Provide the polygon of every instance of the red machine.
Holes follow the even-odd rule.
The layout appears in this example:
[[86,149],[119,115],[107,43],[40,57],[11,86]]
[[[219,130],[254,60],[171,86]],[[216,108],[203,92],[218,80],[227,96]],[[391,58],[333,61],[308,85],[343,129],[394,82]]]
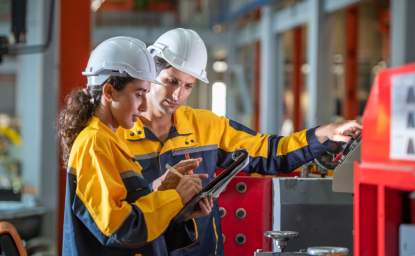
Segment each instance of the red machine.
[[390,256],[399,255],[399,228],[401,224],[415,223],[415,201],[409,197],[409,193],[415,191],[415,156],[414,151],[415,133],[413,116],[415,115],[415,102],[414,98],[415,82],[415,63],[404,66],[385,70],[380,72],[375,81],[364,113],[362,122],[364,131],[362,142],[361,163],[355,163],[354,180],[354,256],[361,256]]
[[265,177],[252,177],[236,176],[230,182],[225,190],[218,199],[220,209],[222,230],[224,237],[224,247],[225,255],[252,255],[257,249],[272,250],[272,239],[264,238],[264,233],[272,229],[272,179]]

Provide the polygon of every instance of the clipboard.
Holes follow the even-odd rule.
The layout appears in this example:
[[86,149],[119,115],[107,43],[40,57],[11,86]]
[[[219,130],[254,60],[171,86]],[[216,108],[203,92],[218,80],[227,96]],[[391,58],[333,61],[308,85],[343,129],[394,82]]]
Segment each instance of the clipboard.
[[223,191],[231,180],[235,175],[249,164],[249,152],[245,149],[237,149],[232,155],[233,163],[220,174],[215,178],[204,188],[189,201],[182,209],[173,219],[174,221],[179,222],[183,222],[194,212],[200,209],[199,202],[201,200],[206,196],[211,196],[217,198]]

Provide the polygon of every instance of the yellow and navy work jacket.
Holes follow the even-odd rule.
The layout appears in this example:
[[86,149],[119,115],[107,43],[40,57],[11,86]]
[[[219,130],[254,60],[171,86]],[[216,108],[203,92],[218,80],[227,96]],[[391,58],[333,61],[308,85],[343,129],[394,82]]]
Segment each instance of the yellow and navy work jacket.
[[[191,158],[204,158],[198,168],[192,172],[209,174],[209,178],[202,181],[204,187],[214,178],[215,172],[220,168],[226,168],[233,162],[231,155],[236,149],[244,148],[249,151],[250,163],[243,171],[251,173],[257,173],[265,175],[277,175],[281,173],[289,173],[330,149],[330,140],[321,145],[315,135],[315,128],[292,134],[288,137],[274,136],[260,134],[234,121],[218,116],[207,110],[196,110],[189,107],[180,107],[173,115],[173,125],[166,141],[162,142],[147,128],[139,120],[131,130],[119,129],[116,134],[124,139],[128,147],[143,168],[142,175],[150,182],[161,176],[166,170],[165,166],[168,162],[172,166],[186,159],[186,155]],[[214,209],[209,216],[196,219],[199,235],[197,243],[190,247],[173,252],[172,255],[200,255],[202,251],[204,256],[211,255],[224,255],[221,227],[217,201],[214,201]]]
[[142,169],[123,141],[97,118],[93,116],[87,126],[76,139],[72,148],[68,164],[65,206],[63,248],[62,255],[67,256],[99,255],[148,256],[169,255],[169,252],[194,244],[197,239],[197,232],[194,220],[190,220],[185,223],[175,223],[171,220],[183,207],[182,200],[178,193],[174,190],[152,192],[148,183],[141,174]]

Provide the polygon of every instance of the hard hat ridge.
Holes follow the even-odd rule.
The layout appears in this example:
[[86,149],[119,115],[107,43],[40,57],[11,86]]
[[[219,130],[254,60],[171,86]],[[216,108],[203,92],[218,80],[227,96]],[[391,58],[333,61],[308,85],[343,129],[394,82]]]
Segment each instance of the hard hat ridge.
[[98,45],[91,55],[86,69],[82,74],[88,77],[88,85],[100,85],[104,82],[111,76],[118,76],[123,77],[130,76],[139,79],[144,80],[163,85],[166,85],[156,80],[156,73],[154,61],[143,42],[137,39],[130,37],[115,37],[107,40]]

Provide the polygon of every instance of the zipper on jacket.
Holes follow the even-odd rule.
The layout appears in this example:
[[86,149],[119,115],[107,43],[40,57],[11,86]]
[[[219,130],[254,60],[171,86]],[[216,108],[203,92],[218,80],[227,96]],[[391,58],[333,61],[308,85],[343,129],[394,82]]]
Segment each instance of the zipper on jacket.
[[163,148],[165,144],[165,142],[163,142],[159,140],[159,141],[161,144],[160,154],[158,156],[159,163],[160,173],[161,177],[163,174],[161,164],[161,153]]

